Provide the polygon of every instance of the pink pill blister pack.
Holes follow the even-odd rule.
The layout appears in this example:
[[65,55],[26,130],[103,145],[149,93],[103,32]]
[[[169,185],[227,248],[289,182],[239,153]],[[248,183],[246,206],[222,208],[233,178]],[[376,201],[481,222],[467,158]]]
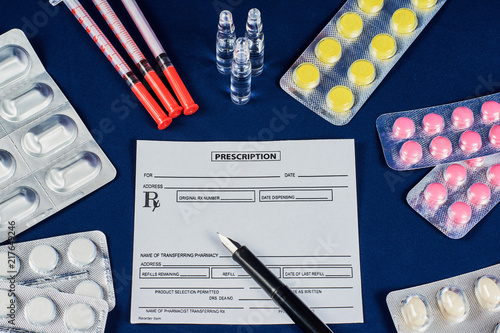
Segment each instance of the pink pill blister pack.
[[116,302],[106,236],[101,231],[90,231],[18,243],[11,245],[0,246],[0,280],[8,280],[18,285],[54,289],[61,292],[103,299],[108,303],[110,312],[114,307]]
[[488,333],[500,333],[500,264],[432,283],[392,292],[387,295],[386,302],[398,333],[426,332],[435,333],[475,332]]
[[23,286],[16,286],[1,282],[0,287],[0,328],[0,332],[23,333],[56,332],[61,333],[67,332],[104,333],[108,314],[108,304],[102,300],[83,296],[66,294],[54,290],[34,288]]
[[94,139],[60,89],[46,71],[22,30],[14,29],[0,36],[0,242],[8,239],[8,222],[15,222],[15,233],[18,234],[111,181],[116,176],[116,170]]
[[454,163],[437,166],[418,183],[407,195],[407,203],[423,217],[447,236],[454,239],[462,238],[485,216],[500,202],[500,154],[496,154],[485,157]]
[[408,111],[381,115],[377,120],[376,124],[387,164],[394,170],[406,170],[422,168],[470,159],[500,153],[500,93],[456,103]]

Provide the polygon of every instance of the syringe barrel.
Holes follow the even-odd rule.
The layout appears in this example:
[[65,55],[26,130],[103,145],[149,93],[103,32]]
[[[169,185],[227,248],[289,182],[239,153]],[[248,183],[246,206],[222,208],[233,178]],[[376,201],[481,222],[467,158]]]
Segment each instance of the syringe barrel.
[[122,0],[122,2],[126,8],[129,14],[138,28],[141,34],[148,45],[155,58],[161,54],[166,52],[165,51],[158,39],[135,0]]
[[104,34],[79,2],[78,0],[63,0],[65,4],[99,48],[105,55],[107,59],[111,62],[113,66],[124,79],[127,73],[131,72],[130,68],[112,45]]
[[145,57],[124,26],[121,21],[116,14],[109,4],[107,0],[92,0],[92,1],[114,33],[133,61],[136,64],[146,59]]

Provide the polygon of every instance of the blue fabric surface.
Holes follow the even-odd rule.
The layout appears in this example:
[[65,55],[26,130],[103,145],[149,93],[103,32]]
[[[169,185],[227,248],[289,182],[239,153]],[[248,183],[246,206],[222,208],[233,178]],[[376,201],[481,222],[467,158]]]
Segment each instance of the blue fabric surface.
[[[279,78],[343,4],[343,0],[251,1],[247,0],[171,1],[150,0],[139,2],[200,109],[194,116],[177,118],[166,131],[158,131],[149,116],[63,4],[53,9],[45,0],[3,0],[0,9],[0,33],[19,27],[25,31],[47,70],[59,85],[118,170],[118,177],[111,183],[58,213],[19,236],[18,241],[23,241],[95,229],[101,230],[108,236],[118,304],[109,316],[106,332],[297,332],[296,326],[253,326],[131,325],[129,321],[134,211],[135,143],[138,139],[187,141],[272,140],[354,138],[356,143],[360,244],[365,324],[332,325],[335,332],[396,332],[384,301],[388,292],[434,281],[499,263],[500,207],[496,208],[462,240],[450,240],[424,220],[405,203],[406,194],[429,170],[398,172],[390,170],[385,163],[375,128],[375,120],[380,114],[449,103],[500,91],[500,19],[500,2],[488,0],[450,0],[441,10],[350,123],[342,127],[333,126],[294,100],[279,87]],[[258,7],[262,11],[266,43],[264,74],[253,80],[252,100],[246,106],[234,106],[229,97],[229,78],[218,74],[214,60],[215,37],[219,10],[232,8],[237,35],[242,36],[248,9]],[[152,64],[154,60],[119,0],[109,0]],[[125,55],[89,0],[82,2],[120,52]],[[288,115],[282,127],[271,126],[276,116],[284,113]]]

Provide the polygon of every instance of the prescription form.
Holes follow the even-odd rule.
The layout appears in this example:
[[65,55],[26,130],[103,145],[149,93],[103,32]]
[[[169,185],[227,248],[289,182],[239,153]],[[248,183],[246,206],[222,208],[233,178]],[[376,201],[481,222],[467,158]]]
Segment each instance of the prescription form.
[[173,142],[137,141],[137,154],[131,323],[252,324],[283,324],[293,322],[246,273],[231,257],[229,252],[220,242],[217,231],[247,246],[326,323],[359,323],[363,321],[358,232],[354,140],[313,140],[309,141],[241,142]]

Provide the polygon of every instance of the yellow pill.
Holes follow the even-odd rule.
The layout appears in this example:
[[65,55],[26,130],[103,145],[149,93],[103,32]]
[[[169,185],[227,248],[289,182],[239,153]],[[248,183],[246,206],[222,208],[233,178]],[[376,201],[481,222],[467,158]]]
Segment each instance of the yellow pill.
[[348,87],[339,85],[332,88],[329,92],[326,97],[326,102],[330,109],[338,113],[345,112],[351,109],[354,104],[354,96],[352,92]]
[[412,0],[412,3],[417,7],[423,9],[427,9],[431,8],[435,6],[437,2],[437,0]]
[[374,65],[370,61],[363,59],[361,59],[354,62],[350,67],[348,71],[348,76],[350,80],[354,83],[358,85],[367,85],[371,83],[375,79],[376,73]]
[[393,57],[397,50],[397,44],[395,39],[389,34],[382,33],[375,36],[372,40],[370,47],[370,53],[377,58],[381,60],[389,59],[389,58]]
[[406,8],[400,8],[394,12],[392,17],[391,22],[392,29],[401,34],[405,34],[413,32],[416,28],[418,24],[418,20],[416,15],[414,11],[410,9]]
[[320,79],[320,74],[318,68],[314,64],[310,63],[301,63],[293,72],[293,80],[298,87],[304,89],[312,89],[319,85]]
[[351,12],[347,12],[342,15],[336,23],[337,29],[343,37],[352,39],[358,37],[362,33],[363,29],[363,22],[361,18],[358,14]]
[[329,37],[325,37],[318,42],[315,48],[315,54],[318,59],[322,62],[328,64],[332,64],[337,62],[341,58],[342,52],[342,48],[339,42],[334,38]]
[[384,0],[358,0],[358,5],[360,9],[367,13],[372,14],[379,12],[383,7],[384,3]]

